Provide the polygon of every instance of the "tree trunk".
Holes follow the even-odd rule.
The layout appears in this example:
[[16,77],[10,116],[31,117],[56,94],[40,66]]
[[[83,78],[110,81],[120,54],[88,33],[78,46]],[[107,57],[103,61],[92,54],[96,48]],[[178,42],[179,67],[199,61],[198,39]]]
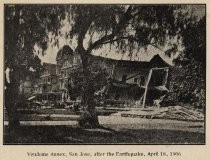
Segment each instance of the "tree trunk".
[[20,12],[22,7],[21,6],[15,8],[15,12],[14,19],[12,20],[9,28],[11,33],[9,35],[11,36],[6,36],[7,32],[5,32],[5,37],[7,37],[7,39],[5,42],[5,60],[7,64],[5,66],[5,70],[8,66],[8,68],[13,69],[13,70],[9,75],[10,82],[7,82],[6,76],[5,79],[5,88],[6,86],[5,93],[5,107],[7,111],[8,117],[8,122],[10,141],[15,142],[17,138],[16,138],[18,133],[19,129],[18,129],[20,125],[19,118],[17,110],[17,104],[19,97],[19,72],[17,72],[17,66],[15,66],[16,62],[15,61],[17,57],[16,56],[17,51],[19,51],[17,42],[18,43],[20,31],[20,22],[19,24],[20,16]]
[[80,120],[79,121],[79,125],[83,127],[87,127],[94,128],[99,127],[98,117],[97,114],[95,106],[94,94],[95,90],[93,84],[94,84],[91,76],[91,72],[89,68],[90,66],[87,55],[88,53],[85,52],[85,50],[80,50],[79,55],[80,53],[82,61],[83,79],[83,83],[82,100],[82,104],[84,108],[84,112],[81,116]]
[[19,118],[17,110],[17,105],[19,97],[19,86],[17,82],[14,77],[16,77],[13,75],[18,73],[15,73],[8,76],[12,77],[10,79],[10,80],[12,82],[8,83],[5,77],[5,81],[6,80],[5,84],[6,88],[5,93],[5,106],[7,111],[9,124],[8,125],[9,129],[9,133],[10,139],[13,143],[14,142],[16,138],[18,133],[18,129],[20,125]]

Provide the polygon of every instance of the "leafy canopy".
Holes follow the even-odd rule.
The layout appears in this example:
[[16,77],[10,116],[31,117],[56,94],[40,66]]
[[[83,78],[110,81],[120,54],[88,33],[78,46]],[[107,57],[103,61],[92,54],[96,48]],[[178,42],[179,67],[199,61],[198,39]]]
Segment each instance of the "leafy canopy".
[[[69,39],[75,38],[77,45],[76,49],[90,54],[93,49],[101,48],[105,44],[114,44],[121,50],[129,50],[131,54],[134,47],[138,46],[138,48],[144,46],[151,45],[158,47],[165,44],[167,40],[179,35],[180,39],[184,33],[182,32],[188,22],[192,21],[190,13],[186,12],[184,14],[183,9],[187,6],[183,5],[104,5],[95,5],[91,4],[87,5],[36,5],[22,5],[5,5],[5,60],[14,64],[23,66],[23,68],[28,69],[31,67],[36,68],[36,63],[31,63],[34,59],[34,46],[36,45],[44,51],[49,47],[50,42],[54,39],[54,45],[58,45],[61,34],[60,28],[64,25],[64,20],[68,20],[70,24],[70,32],[66,32],[66,38]],[[88,46],[84,48],[84,42],[89,36]],[[52,37],[49,37],[49,33],[51,33]]]

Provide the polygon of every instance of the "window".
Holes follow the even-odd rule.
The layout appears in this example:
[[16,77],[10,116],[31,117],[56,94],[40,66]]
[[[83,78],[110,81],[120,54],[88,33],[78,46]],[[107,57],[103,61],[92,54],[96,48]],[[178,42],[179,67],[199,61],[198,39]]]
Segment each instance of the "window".
[[139,83],[140,86],[144,86],[145,84],[145,77],[144,76],[140,76]]
[[125,84],[127,76],[128,75],[123,75],[122,78],[122,82],[124,82]]
[[68,61],[68,66],[71,67],[73,63],[73,61],[74,60],[70,59]]
[[58,65],[56,68],[56,73],[59,74],[60,74],[60,69]]
[[78,65],[80,63],[80,59],[78,57],[77,62]]
[[47,75],[48,74],[48,70],[46,70],[48,69],[44,70],[44,75]]
[[60,83],[60,88],[64,87],[63,86],[63,80],[61,80]]
[[138,83],[138,78],[134,78],[134,83]]

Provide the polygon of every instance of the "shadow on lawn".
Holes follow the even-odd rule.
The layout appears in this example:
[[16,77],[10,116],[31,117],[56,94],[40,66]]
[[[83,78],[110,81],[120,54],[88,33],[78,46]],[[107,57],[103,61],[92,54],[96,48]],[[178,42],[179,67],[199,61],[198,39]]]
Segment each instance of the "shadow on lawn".
[[7,132],[7,128],[5,128],[6,133],[4,135],[4,144],[81,144],[139,144],[205,144],[205,135],[201,133],[197,133],[182,131],[178,131],[154,129],[125,129],[117,131],[112,129],[103,127],[98,129],[87,129],[69,126],[21,126],[20,131],[15,139],[11,139]]

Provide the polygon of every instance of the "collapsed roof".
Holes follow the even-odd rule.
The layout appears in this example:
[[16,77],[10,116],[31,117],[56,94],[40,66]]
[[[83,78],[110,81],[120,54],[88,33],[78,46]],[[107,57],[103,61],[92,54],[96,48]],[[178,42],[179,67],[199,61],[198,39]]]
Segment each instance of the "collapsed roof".
[[150,61],[139,61],[123,60],[118,60],[104,57],[92,55],[89,55],[90,60],[92,61],[101,60],[99,61],[104,61],[108,63],[112,63],[117,65],[118,66],[126,67],[137,68],[154,68],[167,67],[171,65],[169,64],[161,58],[159,54],[155,55],[153,57]]
[[[88,56],[90,61],[96,61],[98,60],[110,63],[114,63],[118,65],[119,66],[130,67],[137,68],[135,67],[148,68],[165,67],[167,67],[171,65],[165,61],[159,54],[154,54],[150,60],[133,61],[131,60],[120,60],[112,58],[110,58],[98,55],[89,54]],[[58,52],[56,57],[56,61],[62,60],[64,56],[74,55],[74,52],[69,45],[64,45]]]

